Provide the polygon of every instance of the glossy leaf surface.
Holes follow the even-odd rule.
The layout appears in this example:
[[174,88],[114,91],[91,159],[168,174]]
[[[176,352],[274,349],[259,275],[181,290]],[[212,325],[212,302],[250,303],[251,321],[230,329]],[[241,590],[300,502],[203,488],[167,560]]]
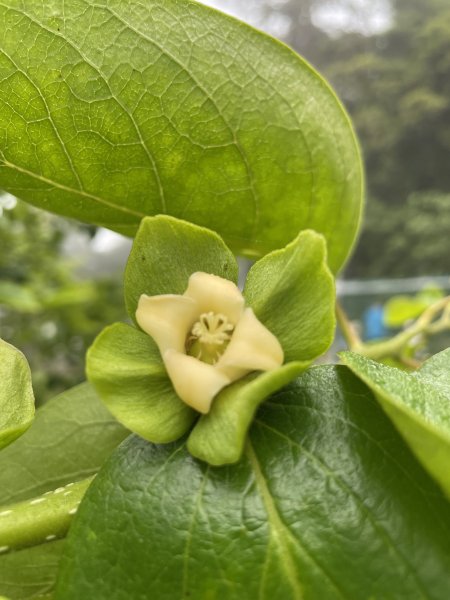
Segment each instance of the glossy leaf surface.
[[332,269],[339,269],[348,253],[358,228],[362,193],[362,171],[359,153],[349,119],[329,86],[311,67],[286,46],[240,22],[189,0],[109,1],[5,0],[0,7],[0,121],[5,124],[0,133],[0,187],[40,207],[133,236],[142,217],[164,212],[218,231],[235,251],[258,256],[288,243],[301,229],[310,228],[323,233],[328,241]]
[[8,445],[25,432],[30,426],[34,417],[34,397],[31,380],[30,368],[24,355],[15,347],[0,339],[0,450]]
[[412,375],[399,369],[383,365],[353,353],[342,353],[342,359],[352,370],[359,377],[372,389],[384,409],[424,466],[440,484],[450,498],[450,348],[427,360],[421,369]]
[[382,598],[388,600],[434,599],[447,600],[450,583],[450,504],[411,453],[365,385],[344,367],[318,367],[311,370],[262,405],[250,434],[250,442],[242,461],[230,467],[213,468],[191,459],[183,442],[156,447],[133,436],[117,450],[90,488],[70,532],[56,593],[56,600],[71,600],[94,597],[98,600],[143,600],[151,597],[159,600],[220,598],[224,600],[297,600]]
[[[127,436],[128,432],[113,419],[97,398],[89,384],[83,384],[51,400],[38,410],[32,426],[22,437],[0,454],[0,514],[1,506],[23,501],[72,482],[83,479],[97,472],[102,464],[116,446]],[[54,541],[43,545],[9,554],[0,554],[0,592],[13,600],[24,600],[33,599],[53,588],[62,548],[64,541]]]

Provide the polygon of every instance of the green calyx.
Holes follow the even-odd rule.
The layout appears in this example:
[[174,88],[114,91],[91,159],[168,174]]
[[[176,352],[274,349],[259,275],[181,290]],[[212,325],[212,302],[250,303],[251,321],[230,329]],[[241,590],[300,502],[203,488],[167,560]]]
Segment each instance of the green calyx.
[[30,426],[34,418],[35,409],[30,370],[25,356],[15,347],[0,339],[0,449],[6,447],[24,433]]
[[[334,281],[326,263],[326,245],[322,236],[312,231],[304,231],[285,248],[267,255],[251,268],[243,294],[246,307],[250,307],[259,321],[281,343],[286,364],[262,373],[255,371],[224,387],[214,398],[209,412],[202,416],[179,398],[166,369],[158,347],[152,338],[140,329],[120,323],[108,327],[98,337],[87,354],[87,375],[100,397],[119,422],[148,441],[156,443],[168,443],[176,440],[192,429],[188,439],[188,448],[193,455],[213,465],[232,463],[240,459],[249,427],[260,404],[271,394],[288,383],[329,347],[334,331]],[[215,232],[166,216],[144,218],[134,242],[125,273],[125,299],[130,318],[136,322],[136,309],[141,296],[182,295],[186,290],[190,276],[197,272],[212,274],[236,283],[238,271],[236,260],[221,238]],[[186,336],[184,351],[188,358],[214,366],[226,350],[233,337],[235,326],[227,316],[213,310],[198,313]],[[252,364],[252,356],[244,356],[244,363]]]

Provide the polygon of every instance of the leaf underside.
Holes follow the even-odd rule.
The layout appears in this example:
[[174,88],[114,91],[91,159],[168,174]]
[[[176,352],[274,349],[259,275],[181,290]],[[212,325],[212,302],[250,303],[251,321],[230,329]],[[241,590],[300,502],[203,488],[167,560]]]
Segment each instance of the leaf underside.
[[450,348],[428,359],[419,370],[411,374],[399,369],[386,366],[353,353],[346,352],[341,355],[344,363],[371,388],[383,408],[418,458],[429,472],[437,481],[450,499]]
[[0,7],[0,120],[4,125],[0,132],[0,187],[39,207],[133,236],[143,216],[165,213],[217,230],[236,252],[258,256],[288,243],[301,229],[312,228],[324,234],[328,243],[331,269],[337,270],[343,263],[353,243],[359,223],[362,194],[362,168],[357,144],[348,118],[332,90],[314,70],[288,47],[236,20],[190,0],[128,0],[79,0],[70,2],[30,0],[24,3],[5,0]]

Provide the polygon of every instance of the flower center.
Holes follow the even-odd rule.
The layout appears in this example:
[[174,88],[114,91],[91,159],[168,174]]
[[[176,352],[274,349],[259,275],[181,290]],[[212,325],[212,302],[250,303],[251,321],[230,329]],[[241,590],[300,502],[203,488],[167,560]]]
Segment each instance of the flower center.
[[189,355],[209,364],[215,364],[223,353],[230,342],[234,326],[224,314],[209,312],[201,314],[198,321],[194,323],[186,342],[186,350]]

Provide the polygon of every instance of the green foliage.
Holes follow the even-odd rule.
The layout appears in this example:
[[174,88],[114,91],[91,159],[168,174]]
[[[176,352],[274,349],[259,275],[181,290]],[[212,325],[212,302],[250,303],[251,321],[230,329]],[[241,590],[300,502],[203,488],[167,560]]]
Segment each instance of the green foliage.
[[[450,327],[449,300],[429,293],[391,304],[388,319],[398,324],[421,313],[420,319],[391,339],[364,345],[338,310],[342,331],[359,354],[344,353],[347,366],[306,367],[330,345],[334,324],[334,284],[326,259],[335,273],[344,263],[358,230],[362,177],[358,149],[349,120],[327,83],[290,49],[236,21],[189,0],[26,2],[5,1],[0,13],[0,185],[40,207],[136,236],[124,281],[128,316],[143,329],[120,322],[103,329],[88,353],[88,376],[112,415],[106,412],[88,383],[73,389],[40,408],[31,429],[0,454],[0,592],[12,600],[130,599],[315,600],[319,598],[447,600],[450,583],[450,378],[450,350],[442,352],[413,375],[366,358],[414,363],[416,339]],[[422,22],[414,12],[425,0],[395,0],[396,22],[390,31],[378,36],[344,35],[333,42],[315,28],[318,64],[333,46],[327,69],[341,89],[366,144],[370,195],[377,198],[367,231],[373,242],[365,257],[380,256],[378,265],[352,267],[367,276],[390,260],[388,273],[404,274],[412,260],[436,273],[448,270],[447,227],[449,176],[444,157],[450,143],[445,121],[450,117],[449,55],[450,13],[443,0],[431,0]],[[53,365],[75,342],[76,371],[57,379],[60,386],[78,377],[85,345],[103,323],[122,318],[115,283],[93,284],[78,277],[75,263],[58,258],[65,224],[20,205],[0,219],[0,317],[3,334],[26,352],[36,331],[47,339],[38,343]],[[23,430],[29,423],[31,395],[19,395],[19,377],[30,379],[22,358],[12,380],[7,345],[0,347],[0,428]],[[220,321],[222,351],[199,361],[195,327],[204,325],[208,337]],[[237,263],[229,247],[248,256],[266,255],[250,269],[243,297],[236,287]],[[197,401],[211,372],[216,378],[205,395],[212,405]],[[311,18],[319,0],[306,0],[301,10]],[[170,351],[187,366],[171,372]],[[377,234],[383,229],[393,234],[383,248]],[[297,1],[280,3],[294,15]],[[243,321],[252,336],[236,335]],[[409,199],[407,217],[399,211],[405,197]],[[429,237],[428,249],[413,242]]]
[[[300,233],[296,239],[287,246],[266,256],[255,264],[249,271],[244,290],[244,296],[256,315],[276,336],[282,344],[286,361],[314,359],[324,353],[332,343],[335,326],[334,311],[329,309],[334,303],[335,289],[334,280],[327,266],[326,246],[323,238],[312,231],[305,231]],[[301,327],[296,328],[295,323],[302,323]]]
[[450,583],[450,505],[415,459],[369,392],[345,367],[314,367],[263,405],[252,428],[246,454],[238,465],[216,469],[191,459],[183,442],[167,446],[152,446],[135,437],[126,441],[111,458],[88,492],[70,532],[54,600],[129,598],[220,598],[224,600],[349,598],[365,600],[369,598],[406,599],[425,597],[435,600],[446,600]]
[[414,193],[406,199],[406,204],[399,206],[389,205],[373,200],[368,203],[366,228],[362,236],[356,262],[349,266],[348,274],[364,278],[377,277],[381,274],[400,277],[405,275],[414,276],[426,274],[433,275],[445,275],[449,273],[450,239],[448,232],[450,228],[450,195],[437,192]]
[[291,362],[272,371],[261,374],[251,374],[225,388],[215,399],[209,413],[201,416],[200,420],[190,435],[187,442],[187,448],[193,456],[210,464],[218,466],[239,462],[243,454],[248,430],[260,406],[269,396],[289,383],[308,367],[309,362]]
[[158,349],[151,337],[135,328],[122,323],[115,323],[102,331],[89,350],[87,356],[87,376],[110,412],[125,426],[145,439],[160,443],[165,443],[178,439],[188,430],[195,418],[195,412],[178,398],[168,377]]
[[433,357],[424,363],[423,367],[413,374],[408,374],[401,370],[383,365],[353,353],[343,353],[342,358],[346,365],[370,387],[378,399],[381,405],[424,466],[439,483],[450,498],[450,474],[448,466],[450,459],[450,349]]
[[6,1],[0,9],[0,51],[0,118],[8,125],[0,138],[0,186],[26,200],[57,213],[134,235],[142,217],[164,212],[218,231],[236,252],[258,256],[288,243],[301,229],[311,228],[323,233],[328,242],[330,265],[334,271],[340,268],[348,255],[358,228],[362,193],[362,172],[358,148],[349,120],[331,89],[315,71],[290,49],[235,20],[191,1],[155,0],[145,6],[136,1],[97,4],[89,0],[81,11],[76,3],[28,1],[25,6]]
[[105,277],[96,281],[82,279],[78,272],[80,261],[76,258],[62,256],[61,244],[70,232],[81,232],[81,227],[18,202],[16,208],[4,212],[0,219],[0,335],[23,351],[30,363],[37,404],[41,403],[53,395],[84,380],[84,353],[100,330],[107,324],[124,316],[121,281],[116,277]]
[[416,319],[429,307],[436,302],[444,297],[443,292],[438,288],[434,286],[427,286],[414,296],[403,295],[393,296],[384,304],[383,320],[386,326],[390,328],[398,328],[402,327],[411,320]]
[[34,417],[34,397],[31,382],[31,373],[27,362],[23,354],[14,347],[0,339],[0,450],[11,443],[26,431],[31,424]]
[[[84,384],[51,400],[38,410],[32,427],[16,442],[0,453],[0,505],[6,505],[27,500],[54,489],[95,474],[113,449],[123,440],[127,433],[106,411],[89,385]],[[0,594],[5,594],[13,600],[28,600],[52,589],[54,582],[63,545],[63,541],[51,541],[32,548],[0,555]]]
[[150,296],[165,294],[183,294],[187,288],[190,275],[197,271],[214,274],[237,283],[238,275],[238,267],[235,257],[216,233],[204,228],[197,227],[189,223],[168,217],[162,216],[143,220],[134,241],[125,272],[125,300],[129,318],[134,321],[139,298],[143,294]]

